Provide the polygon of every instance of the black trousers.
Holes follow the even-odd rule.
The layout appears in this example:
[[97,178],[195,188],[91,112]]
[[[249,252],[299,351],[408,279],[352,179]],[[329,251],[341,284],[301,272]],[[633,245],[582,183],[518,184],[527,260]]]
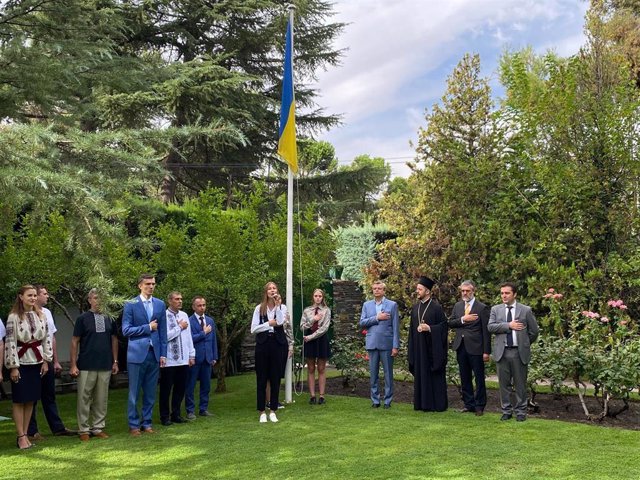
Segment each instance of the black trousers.
[[[50,362],[47,374],[44,375],[41,380],[41,402],[44,414],[50,429],[53,434],[65,431],[65,426],[59,415],[58,408],[56,403],[55,384],[55,372],[52,361]],[[29,424],[28,431],[28,435],[32,436],[39,431],[37,426],[36,413],[37,401],[33,406],[32,415]]]
[[267,380],[270,384],[270,402],[271,408],[277,410],[278,398],[280,387],[281,376],[283,368],[282,363],[283,356],[282,351],[283,346],[277,342],[275,335],[268,335],[267,340],[263,343],[256,343],[255,352],[255,364],[257,387],[257,411],[265,411]]
[[[457,359],[459,366],[461,381],[461,386],[463,401],[466,408],[472,411],[480,410],[484,410],[487,402],[485,379],[485,366],[483,360],[482,355],[474,355],[467,352],[463,342],[457,351]],[[472,375],[475,379],[476,386],[475,393],[473,388]]]
[[169,418],[174,419],[180,416],[181,412],[181,405],[185,395],[186,386],[189,373],[189,365],[166,367],[160,369],[160,381],[159,406],[161,421],[169,420]]

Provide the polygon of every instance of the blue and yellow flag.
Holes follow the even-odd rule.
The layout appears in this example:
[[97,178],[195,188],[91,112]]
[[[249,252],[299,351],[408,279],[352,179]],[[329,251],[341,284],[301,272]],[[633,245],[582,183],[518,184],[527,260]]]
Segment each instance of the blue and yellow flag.
[[290,20],[287,25],[284,70],[279,134],[278,149],[278,154],[286,161],[293,172],[296,173],[298,168],[295,121],[295,104],[293,80],[293,53],[292,44],[293,26]]

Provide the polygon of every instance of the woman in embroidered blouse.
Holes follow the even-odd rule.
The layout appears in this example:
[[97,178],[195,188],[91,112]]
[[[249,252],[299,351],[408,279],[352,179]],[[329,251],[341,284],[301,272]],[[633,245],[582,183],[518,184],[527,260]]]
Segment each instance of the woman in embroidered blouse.
[[[326,303],[324,291],[320,289],[316,289],[313,293],[313,305],[304,309],[301,320],[300,327],[304,334],[304,355],[306,360],[308,372],[308,383],[310,395],[309,404],[324,404],[325,400],[324,396],[325,392],[326,379],[326,375],[325,371],[327,360],[331,356],[329,340],[327,334],[331,319],[331,312]],[[319,400],[316,401],[315,392],[315,375],[316,367],[318,372]]]
[[36,303],[37,295],[35,287],[31,285],[26,285],[20,288],[15,302],[7,319],[5,345],[5,365],[10,373],[12,392],[12,412],[17,434],[17,447],[21,449],[32,448],[31,444],[27,437],[27,430],[34,402],[40,399],[41,387],[41,377],[47,372],[48,362],[52,362],[52,346],[48,333],[47,320]]
[[[278,407],[278,397],[280,386],[281,375],[283,368],[282,362],[286,357],[288,345],[284,324],[288,314],[286,306],[282,302],[277,285],[273,282],[269,282],[264,286],[262,302],[255,307],[251,325],[251,333],[256,335],[255,360],[255,366],[257,385],[257,409],[260,413],[259,418],[259,423],[267,423],[267,418],[272,422],[278,422],[276,411]],[[267,382],[270,386],[270,411],[268,418],[265,410],[267,392]]]

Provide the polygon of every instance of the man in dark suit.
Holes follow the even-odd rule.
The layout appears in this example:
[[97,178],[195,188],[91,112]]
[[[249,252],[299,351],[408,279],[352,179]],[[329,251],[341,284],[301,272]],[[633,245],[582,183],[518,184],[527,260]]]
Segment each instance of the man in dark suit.
[[[152,414],[156,396],[160,362],[165,362],[167,353],[166,308],[164,301],[152,297],[156,284],[154,275],[142,274],[137,281],[141,294],[125,304],[123,314],[122,327],[123,335],[128,338],[127,365],[129,380],[128,411],[128,422],[131,436],[139,436],[141,432],[155,433],[152,427]],[[140,417],[137,406],[140,391],[142,391],[142,416]]]
[[393,395],[393,358],[398,355],[399,343],[399,324],[398,305],[385,297],[385,284],[380,280],[373,282],[372,289],[374,299],[364,303],[361,311],[360,327],[367,329],[365,346],[369,356],[371,397],[373,408],[380,407],[380,396],[378,391],[379,373],[380,362],[382,362],[385,380],[384,397],[384,408],[390,408]]
[[[490,335],[487,329],[489,318],[489,307],[475,298],[475,284],[469,280],[464,280],[459,288],[462,300],[455,304],[449,322],[449,327],[456,330],[455,336],[452,348],[456,353],[460,373],[462,394],[464,407],[460,412],[475,412],[477,416],[482,416],[487,400],[485,382],[485,364],[490,358]],[[475,377],[476,388],[474,393],[472,377]]]
[[195,382],[200,381],[199,402],[199,415],[204,416],[212,416],[208,410],[212,368],[218,360],[218,354],[215,321],[205,314],[206,308],[206,299],[201,296],[195,296],[192,302],[193,315],[189,318],[192,338],[196,353],[195,364],[190,368],[186,391],[185,402],[187,414],[187,419],[192,420],[196,419],[195,410]]
[[[505,421],[511,419],[515,411],[517,421],[525,421],[527,409],[527,384],[528,366],[530,359],[530,346],[538,337],[539,327],[530,307],[516,302],[517,288],[515,284],[507,282],[501,285],[500,295],[503,303],[492,307],[489,322],[487,327],[489,332],[495,335],[493,353],[497,366],[502,410],[503,414],[501,420]],[[511,395],[511,388],[512,384],[516,397],[516,405],[512,408]]]

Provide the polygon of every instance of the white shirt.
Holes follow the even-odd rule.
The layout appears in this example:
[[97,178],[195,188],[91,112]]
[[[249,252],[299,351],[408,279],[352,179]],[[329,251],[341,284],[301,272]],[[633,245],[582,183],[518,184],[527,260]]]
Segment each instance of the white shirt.
[[0,341],[2,341],[6,335],[6,330],[4,325],[2,321],[2,319],[0,319]]
[[[184,312],[180,311],[175,314],[169,309],[166,310],[167,333],[167,350],[166,365],[167,367],[188,365],[190,358],[195,358],[195,349],[193,343],[188,315]],[[187,323],[187,328],[183,330],[178,323],[184,319]]]
[[[260,305],[257,305],[254,311],[251,326],[251,333],[253,334],[263,332],[273,332],[274,328],[268,325],[268,321],[260,325]],[[282,304],[274,309],[270,309],[267,305],[267,319],[271,320],[275,318],[277,325],[281,326],[284,324],[287,314],[288,314],[286,305]]]
[[[508,320],[508,315],[509,311],[508,306],[512,307],[511,310],[511,319],[514,320],[516,319],[515,314],[515,310],[516,304],[515,302],[511,305],[505,304],[505,319],[506,317]],[[513,341],[513,345],[514,347],[518,346],[517,335],[517,331],[515,330],[510,330],[510,333],[512,337]]]
[[45,307],[41,307],[41,309],[46,317],[47,321],[48,334],[51,342],[53,344],[54,335],[57,331],[57,329],[54,322],[53,317],[50,310]]

